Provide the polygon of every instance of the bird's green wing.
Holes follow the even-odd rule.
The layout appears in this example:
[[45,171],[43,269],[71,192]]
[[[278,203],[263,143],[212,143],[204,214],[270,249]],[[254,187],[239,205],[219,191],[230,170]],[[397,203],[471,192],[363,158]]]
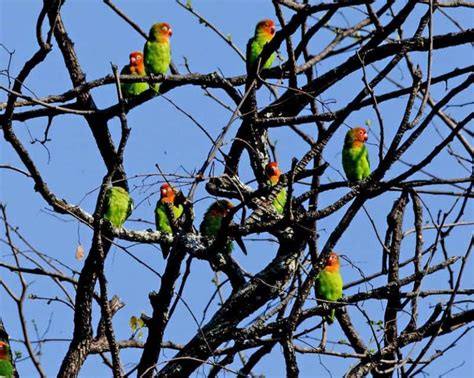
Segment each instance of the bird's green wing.
[[364,152],[361,163],[362,173],[363,178],[364,178],[368,177],[371,173],[370,163],[368,150],[365,144],[363,148]]
[[[319,274],[316,281],[316,293],[318,298],[328,301],[335,301],[339,300],[342,296],[343,282],[340,272],[329,272],[323,269]],[[333,323],[335,311],[333,309],[330,316],[328,320],[329,323]]]
[[[261,54],[265,45],[267,42],[263,41],[259,41],[258,38],[252,37],[247,44],[246,56],[247,60],[247,73],[249,70],[256,61]],[[271,67],[276,56],[275,52],[270,55],[270,56],[265,63],[261,64],[260,69],[266,69]]]
[[346,146],[344,146],[342,153],[342,165],[348,181],[355,181],[357,178],[356,165],[351,152],[351,148]]
[[183,215],[184,209],[183,205],[179,204],[181,205],[175,206],[173,206],[173,209],[174,219],[177,220]]
[[365,145],[361,147],[350,147],[344,146],[342,153],[342,163],[346,176],[348,180],[353,182],[362,180],[370,175],[370,164],[368,158],[368,151]]
[[[173,205],[169,203],[163,203],[160,201],[158,201],[155,210],[155,215],[156,229],[161,232],[168,234],[173,234],[173,229],[174,217],[170,208]],[[164,260],[168,255],[170,250],[170,246],[163,243],[160,243],[161,248]]]
[[246,60],[247,72],[250,72],[249,71],[257,59],[261,52],[261,49],[259,49],[259,45],[255,42],[255,38],[253,37],[249,39],[249,40],[246,47]]
[[220,216],[216,216],[206,213],[204,217],[203,221],[200,226],[200,231],[203,235],[207,236],[216,237],[218,234],[222,224],[222,217]]
[[147,73],[160,74],[166,74],[170,65],[171,61],[171,51],[169,43],[165,43],[146,41],[144,49],[144,62]]
[[[200,225],[200,231],[203,236],[217,237],[219,233],[222,226],[222,222],[223,218],[221,215],[214,215],[210,213],[212,205],[206,212],[203,220]],[[225,252],[230,254],[233,249],[233,245],[232,241],[228,241],[226,247]]]
[[[169,68],[171,61],[171,49],[169,43],[162,43],[158,42],[146,41],[144,48],[144,61],[146,72],[149,74],[161,74],[165,75]],[[159,82],[152,87],[157,93],[159,89]]]
[[158,201],[158,202],[155,209],[155,218],[156,228],[157,230],[166,233],[171,234],[174,232],[173,231],[170,220],[167,207],[165,204],[160,201]]
[[104,218],[108,220],[112,223],[114,227],[121,227],[131,212],[131,199],[126,190],[122,188],[118,187],[112,187],[107,190],[105,200],[105,208]]
[[275,198],[273,202],[273,207],[274,205],[275,211],[279,214],[283,214],[285,205],[287,200],[287,193],[286,188],[282,188],[282,189]]

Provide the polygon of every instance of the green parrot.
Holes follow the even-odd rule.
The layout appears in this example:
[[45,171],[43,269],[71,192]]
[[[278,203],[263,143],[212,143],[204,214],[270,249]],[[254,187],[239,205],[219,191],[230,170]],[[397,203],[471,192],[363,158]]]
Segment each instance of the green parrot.
[[[213,237],[217,237],[219,233],[222,226],[222,221],[228,214],[229,210],[233,208],[233,204],[229,201],[225,200],[218,200],[209,207],[204,215],[203,221],[200,225],[200,231],[203,236]],[[226,252],[230,254],[233,249],[233,245],[232,241],[228,241],[226,248]]]
[[[342,297],[343,281],[340,272],[340,268],[339,257],[335,252],[331,252],[327,260],[323,269],[319,274],[316,280],[316,297],[327,301],[337,301]],[[329,324],[333,323],[335,315],[335,309],[332,309],[330,316],[326,316],[325,319]]]
[[368,151],[364,143],[368,140],[368,132],[364,128],[358,127],[349,130],[346,134],[344,142],[344,146],[342,152],[342,164],[347,178],[349,182],[355,182],[360,181],[369,176],[371,172],[368,154]]
[[[278,163],[274,162],[269,162],[265,168],[265,173],[268,179],[267,184],[271,186],[274,186],[278,184],[281,174],[281,172],[279,168]],[[273,206],[275,210],[278,214],[283,214],[285,206],[287,199],[287,195],[286,188],[282,188],[273,201]]]
[[[125,66],[121,71],[121,75],[146,76],[145,68],[143,60],[143,56],[142,52],[136,51],[130,54],[129,59],[129,64]],[[138,95],[143,92],[149,88],[148,84],[144,82],[139,82],[137,83],[125,83],[121,84],[121,88],[123,97],[126,98]]]
[[113,186],[107,189],[105,200],[105,205],[104,218],[111,222],[114,227],[120,228],[126,220],[130,215],[133,210],[133,201],[130,197],[127,191],[123,188],[115,186]]
[[[272,40],[275,34],[276,30],[275,23],[271,20],[261,20],[256,26],[255,33],[253,37],[249,39],[247,44],[246,55],[247,72],[250,72],[250,70],[255,63],[262,52],[265,45]],[[267,69],[271,67],[276,56],[275,51],[267,60],[264,64],[263,61],[260,65],[260,69]]]
[[13,364],[11,349],[9,343],[9,337],[4,327],[2,320],[0,318],[0,377],[4,377],[9,378],[18,377],[18,375]]
[[[169,234],[174,234],[173,225],[182,215],[185,210],[181,204],[175,206],[176,193],[175,189],[167,183],[164,183],[160,189],[161,196],[155,207],[155,214],[156,230]],[[163,257],[165,260],[169,253],[170,246],[162,244],[161,246]]]
[[[172,27],[167,23],[163,22],[154,24],[150,29],[148,39],[144,47],[144,60],[146,72],[150,75],[157,74],[161,74],[165,75],[167,72],[171,62],[171,55],[170,38],[172,35]],[[152,87],[157,93],[159,89],[159,82]]]
[[11,354],[9,344],[4,341],[0,341],[0,377],[12,378],[14,373],[13,365],[11,359]]

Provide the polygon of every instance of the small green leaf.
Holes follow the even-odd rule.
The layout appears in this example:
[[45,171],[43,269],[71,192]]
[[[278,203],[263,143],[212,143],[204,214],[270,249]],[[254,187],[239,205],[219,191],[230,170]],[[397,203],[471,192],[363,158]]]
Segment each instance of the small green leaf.
[[370,323],[371,325],[380,326],[383,324],[382,320],[378,320],[378,321],[371,320]]
[[135,330],[143,327],[144,326],[144,322],[142,318],[134,316],[133,315],[130,319],[130,326],[132,330]]
[[360,40],[362,36],[360,32],[358,31],[354,33],[351,36],[352,38],[356,40]]
[[133,333],[137,328],[137,318],[138,317],[132,316],[129,321],[129,324],[132,331]]
[[192,0],[187,0],[186,2],[186,6],[188,9],[192,9]]
[[141,317],[131,316],[129,323],[132,333],[132,337],[133,339],[136,335],[139,339],[143,336],[143,332],[142,330],[144,326],[144,321]]

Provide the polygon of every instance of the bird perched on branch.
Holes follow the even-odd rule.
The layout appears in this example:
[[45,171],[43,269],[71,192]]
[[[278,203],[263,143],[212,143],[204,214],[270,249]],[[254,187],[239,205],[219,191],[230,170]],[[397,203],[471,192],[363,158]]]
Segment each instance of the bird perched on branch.
[[[337,301],[342,297],[343,281],[340,272],[340,268],[339,257],[335,252],[331,252],[328,257],[325,263],[325,266],[316,279],[316,286],[315,286],[317,298],[327,301]],[[325,320],[330,324],[333,323],[335,315],[335,309],[332,309],[329,316],[325,316]]]
[[[129,64],[123,67],[121,71],[121,75],[145,76],[146,74],[142,52],[138,51],[130,53],[129,60]],[[121,86],[122,94],[124,98],[135,96],[145,91],[149,88],[148,84],[144,82],[139,82],[135,83],[122,83]]]
[[114,227],[120,228],[133,211],[133,201],[130,197],[127,191],[121,187],[113,186],[109,188],[108,187],[105,198],[104,211],[104,218],[111,222]]
[[[157,74],[165,75],[167,72],[171,62],[171,55],[170,38],[172,35],[172,28],[167,22],[161,22],[153,25],[150,29],[148,39],[144,47],[144,60],[146,72],[150,75]],[[157,83],[152,87],[157,93],[159,89],[159,83]]]
[[11,357],[10,347],[8,343],[3,341],[0,341],[0,377],[12,378],[13,376],[13,366],[12,362]]
[[[267,185],[274,186],[278,184],[281,175],[281,171],[279,167],[277,162],[269,162],[265,167],[265,172],[267,179]],[[285,205],[287,200],[287,195],[286,188],[282,188],[273,201],[273,206],[275,210],[278,214],[283,214]]]
[[[203,236],[214,237],[214,238],[218,236],[223,224],[223,221],[229,216],[230,216],[229,212],[234,206],[230,201],[224,200],[216,200],[207,210],[204,215],[203,221],[200,225],[200,231]],[[229,240],[226,246],[225,252],[229,254],[233,251],[233,243]],[[236,238],[237,243],[241,248],[245,255],[247,252],[245,246],[240,238]]]
[[[275,34],[276,30],[275,23],[271,20],[261,20],[256,26],[255,33],[253,37],[249,39],[247,44],[246,55],[247,73],[249,73],[251,69],[258,59],[263,50],[264,46],[272,40]],[[266,61],[260,63],[260,69],[267,69],[271,67],[276,56],[276,54],[274,51]]]
[[4,377],[9,378],[18,377],[17,373],[14,366],[13,361],[11,350],[9,342],[9,337],[4,327],[2,320],[0,318],[0,377]]
[[369,176],[371,172],[367,148],[366,148],[365,143],[368,138],[367,130],[361,127],[357,127],[349,130],[346,134],[342,154],[342,164],[347,178],[349,182],[355,182],[360,181]]
[[[161,232],[173,235],[175,233],[176,221],[183,215],[184,209],[182,204],[175,203],[177,193],[176,189],[167,183],[164,183],[160,188],[160,198],[157,202],[155,209],[155,215],[156,229]],[[162,243],[161,248],[164,260],[168,256],[170,247]]]

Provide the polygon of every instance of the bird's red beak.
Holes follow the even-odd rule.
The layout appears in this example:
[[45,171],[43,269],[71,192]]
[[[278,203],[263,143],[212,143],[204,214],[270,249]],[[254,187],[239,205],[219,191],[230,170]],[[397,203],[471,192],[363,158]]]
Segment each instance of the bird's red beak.
[[168,33],[170,37],[172,36],[173,32],[171,28],[169,28],[169,32]]
[[368,133],[365,133],[364,136],[364,141],[365,143],[368,139]]
[[273,25],[270,29],[270,32],[273,36],[275,34],[276,30],[276,29]]
[[136,58],[135,57],[131,57],[130,61],[133,65],[136,61]]

